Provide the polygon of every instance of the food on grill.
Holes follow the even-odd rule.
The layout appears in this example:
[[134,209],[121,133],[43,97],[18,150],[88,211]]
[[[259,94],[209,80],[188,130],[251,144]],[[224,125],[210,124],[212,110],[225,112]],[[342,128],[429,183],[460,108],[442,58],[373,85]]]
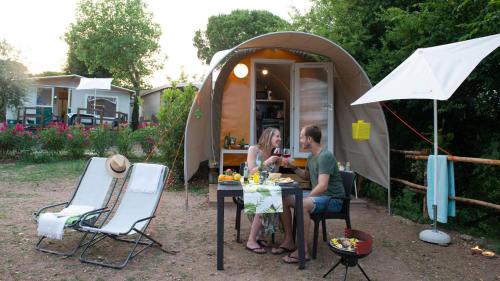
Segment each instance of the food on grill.
[[491,258],[495,256],[495,253],[491,251],[483,251],[482,254],[483,256]]
[[347,238],[341,237],[339,238],[332,238],[331,240],[331,244],[337,248],[343,250],[351,251],[355,251],[356,247],[356,243],[362,241],[356,238]]
[[472,254],[480,254],[484,251],[478,246],[476,246],[472,248],[471,249]]

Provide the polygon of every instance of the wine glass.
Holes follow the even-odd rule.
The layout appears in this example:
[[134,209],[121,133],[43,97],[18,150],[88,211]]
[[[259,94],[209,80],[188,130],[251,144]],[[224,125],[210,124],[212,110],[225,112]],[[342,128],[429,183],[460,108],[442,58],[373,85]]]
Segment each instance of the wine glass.
[[282,156],[286,159],[287,159],[291,156],[291,152],[289,148],[284,148],[282,154]]
[[278,147],[274,148],[272,155],[275,156],[281,157],[282,155],[282,149]]

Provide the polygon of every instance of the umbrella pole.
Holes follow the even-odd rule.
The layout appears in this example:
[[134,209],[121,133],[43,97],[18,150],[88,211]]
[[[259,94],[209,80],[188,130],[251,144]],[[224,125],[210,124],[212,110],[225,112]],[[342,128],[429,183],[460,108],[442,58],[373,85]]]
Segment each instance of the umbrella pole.
[[437,232],[437,187],[438,177],[437,164],[438,150],[438,146],[437,113],[437,100],[433,100],[434,132],[434,161],[433,159],[434,164],[433,168],[434,172],[433,183],[434,188],[433,191],[433,228],[434,232]]
[[437,183],[438,175],[437,162],[438,150],[437,115],[437,100],[433,100],[434,130],[434,158],[433,162],[434,166],[434,173],[433,182],[434,186],[433,195],[433,228],[421,231],[418,237],[423,241],[441,245],[445,245],[449,244],[451,240],[449,235],[444,232],[437,230]]

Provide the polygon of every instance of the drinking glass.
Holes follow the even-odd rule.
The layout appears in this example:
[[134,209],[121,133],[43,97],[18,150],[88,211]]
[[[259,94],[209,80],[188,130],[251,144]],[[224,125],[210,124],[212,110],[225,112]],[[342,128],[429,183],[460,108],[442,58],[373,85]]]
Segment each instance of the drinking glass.
[[291,156],[291,152],[290,149],[286,148],[284,148],[282,154],[285,159],[287,159]]
[[281,157],[282,155],[282,149],[278,147],[276,148],[274,148],[272,155],[275,156]]

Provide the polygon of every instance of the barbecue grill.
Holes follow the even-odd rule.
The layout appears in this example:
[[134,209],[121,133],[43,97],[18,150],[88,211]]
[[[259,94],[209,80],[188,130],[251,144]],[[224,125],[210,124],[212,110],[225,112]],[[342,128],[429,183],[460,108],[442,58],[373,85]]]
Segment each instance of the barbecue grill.
[[328,243],[329,249],[339,256],[340,260],[322,277],[325,278],[340,264],[345,265],[345,270],[344,281],[346,280],[348,268],[357,266],[361,271],[368,281],[371,281],[367,275],[360,265],[359,266],[358,260],[367,256],[371,253],[373,240],[371,235],[361,231],[352,229],[345,229],[345,238],[356,238],[361,241],[356,243],[354,251],[347,250],[338,248],[333,244],[331,240]]

